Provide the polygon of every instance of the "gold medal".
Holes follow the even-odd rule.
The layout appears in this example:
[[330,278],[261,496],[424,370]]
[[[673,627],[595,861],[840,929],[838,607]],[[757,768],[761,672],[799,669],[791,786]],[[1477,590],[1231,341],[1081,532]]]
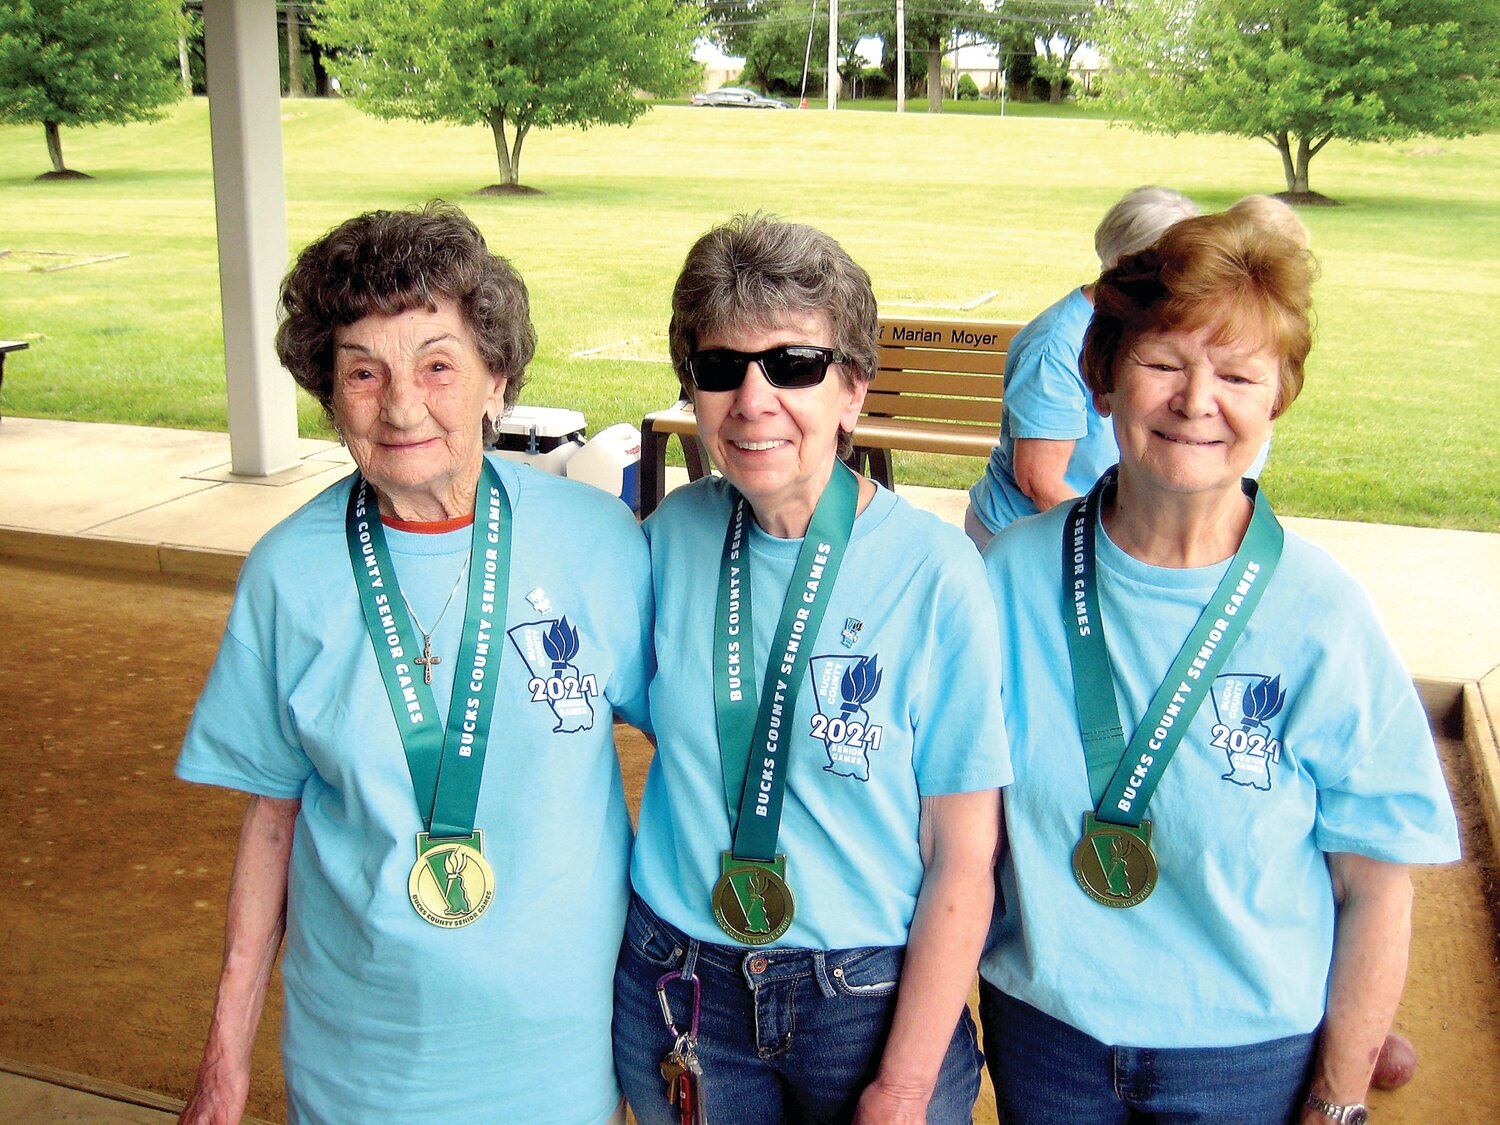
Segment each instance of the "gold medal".
[[431,839],[427,833],[417,834],[417,859],[410,873],[408,884],[410,902],[424,920],[438,927],[453,928],[465,926],[477,920],[489,906],[494,894],[495,881],[492,869],[482,854],[482,832],[476,831],[471,837]]
[[1136,828],[1102,822],[1091,812],[1085,815],[1084,836],[1073,852],[1072,863],[1076,880],[1087,895],[1102,905],[1115,908],[1133,907],[1146,899],[1154,891],[1158,876],[1157,861],[1150,847],[1151,821],[1145,820]]
[[785,879],[786,857],[778,854],[771,863],[736,860],[730,852],[724,852],[721,860],[722,874],[712,891],[712,907],[714,918],[727,935],[744,944],[763,945],[774,941],[784,934],[793,920],[795,904],[792,892]]

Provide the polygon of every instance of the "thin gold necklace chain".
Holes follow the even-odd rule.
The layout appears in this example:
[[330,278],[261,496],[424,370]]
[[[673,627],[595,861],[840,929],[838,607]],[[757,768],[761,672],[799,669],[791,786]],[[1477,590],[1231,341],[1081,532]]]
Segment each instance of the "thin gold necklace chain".
[[427,630],[421,623],[404,591],[398,585],[401,595],[410,615],[423,635],[424,647],[428,644],[432,635],[436,631],[452,602],[460,585],[468,572],[472,554],[472,547],[465,558],[453,587],[431,630]]

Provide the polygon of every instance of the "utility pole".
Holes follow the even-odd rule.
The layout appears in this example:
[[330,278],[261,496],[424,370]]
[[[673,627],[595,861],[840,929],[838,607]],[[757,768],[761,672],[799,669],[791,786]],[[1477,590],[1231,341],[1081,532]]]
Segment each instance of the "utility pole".
[[896,111],[904,114],[906,98],[906,48],[905,25],[905,0],[896,0],[896,38],[897,70]]
[[805,52],[800,95],[799,108],[803,109],[807,108],[806,90],[810,66],[810,52],[815,30],[815,25],[817,6],[817,0],[813,1]]
[[831,111],[837,109],[838,85],[839,80],[838,67],[838,38],[839,0],[830,0],[828,49],[827,54],[827,108]]

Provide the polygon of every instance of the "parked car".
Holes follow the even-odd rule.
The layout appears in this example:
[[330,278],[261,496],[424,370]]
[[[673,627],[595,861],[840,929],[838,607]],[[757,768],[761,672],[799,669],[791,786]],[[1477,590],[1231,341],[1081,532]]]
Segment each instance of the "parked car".
[[711,106],[768,109],[789,109],[789,104],[779,99],[766,97],[751,89],[734,87],[725,87],[711,92],[692,94],[691,101],[692,106]]

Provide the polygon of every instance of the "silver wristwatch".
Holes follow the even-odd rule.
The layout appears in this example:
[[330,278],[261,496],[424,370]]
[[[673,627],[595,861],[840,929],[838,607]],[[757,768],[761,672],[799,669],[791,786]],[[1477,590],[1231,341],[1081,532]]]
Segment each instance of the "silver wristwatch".
[[1324,1115],[1340,1125],[1365,1125],[1369,1120],[1369,1110],[1365,1105],[1357,1103],[1343,1105],[1331,1103],[1310,1092],[1306,1096],[1306,1106]]

